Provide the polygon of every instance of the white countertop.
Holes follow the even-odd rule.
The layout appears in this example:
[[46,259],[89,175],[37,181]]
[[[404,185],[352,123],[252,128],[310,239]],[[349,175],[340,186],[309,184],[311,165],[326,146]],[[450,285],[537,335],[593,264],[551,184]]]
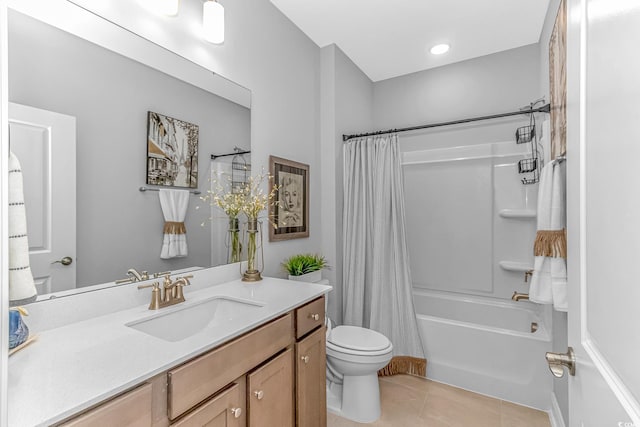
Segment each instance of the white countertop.
[[[238,280],[188,292],[189,288],[185,289],[186,302],[156,311],[148,311],[148,303],[72,323],[40,332],[31,331],[38,335],[37,341],[9,358],[8,393],[9,406],[8,413],[9,426],[15,427],[52,424],[132,387],[162,372],[221,344],[289,311],[293,308],[328,292],[332,287],[265,277],[261,282],[250,284]],[[245,316],[225,323],[225,327],[211,327],[178,342],[168,342],[125,326],[125,324],[154,315],[165,310],[169,311],[181,308],[215,296],[226,296],[255,302],[263,305]]]

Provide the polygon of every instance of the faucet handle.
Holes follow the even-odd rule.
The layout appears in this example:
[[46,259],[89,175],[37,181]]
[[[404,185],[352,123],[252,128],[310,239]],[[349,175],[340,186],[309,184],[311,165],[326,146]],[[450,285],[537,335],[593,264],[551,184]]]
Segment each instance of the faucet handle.
[[190,285],[190,280],[188,280],[193,278],[193,275],[185,275],[187,276],[183,276],[176,278],[176,282],[180,281],[182,283],[177,283],[178,286],[186,286]]
[[154,291],[159,290],[159,282],[154,282],[150,284],[140,285],[137,286],[138,289],[151,288],[151,287],[155,288],[153,289]]
[[151,301],[149,307],[150,310],[156,310],[160,308],[160,299],[161,301],[160,292],[160,286],[159,282],[154,282],[150,284],[138,285],[138,289],[153,288],[151,294]]
[[153,278],[160,278],[162,276],[170,275],[171,273],[170,271],[166,271],[164,272],[159,272],[153,273]]

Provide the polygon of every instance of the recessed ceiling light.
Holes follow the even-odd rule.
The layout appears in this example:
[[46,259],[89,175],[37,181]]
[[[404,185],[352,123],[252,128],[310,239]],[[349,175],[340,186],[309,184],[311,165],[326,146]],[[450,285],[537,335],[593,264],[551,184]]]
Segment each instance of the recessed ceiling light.
[[439,44],[434,46],[430,49],[430,53],[436,55],[444,54],[445,53],[450,50],[448,49],[451,47],[447,44]]

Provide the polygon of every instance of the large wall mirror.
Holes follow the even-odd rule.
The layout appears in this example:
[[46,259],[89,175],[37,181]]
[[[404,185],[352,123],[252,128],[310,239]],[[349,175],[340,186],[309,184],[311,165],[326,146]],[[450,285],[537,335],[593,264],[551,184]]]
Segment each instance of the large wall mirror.
[[[250,111],[248,102],[218,95],[215,88],[220,86],[220,76],[106,21],[100,23],[132,40],[127,45],[137,47],[123,54],[113,47],[109,49],[52,24],[21,10],[9,9],[8,30],[10,125],[10,148],[22,164],[32,269],[40,295],[110,282],[127,277],[128,269],[146,270],[150,273],[208,267],[228,262],[225,245],[227,222],[195,193],[190,195],[186,218],[188,253],[185,257],[160,259],[164,220],[157,191],[140,191],[140,186],[147,186],[148,111],[198,125],[199,132],[197,189],[204,195],[209,188],[212,173],[231,173],[232,155],[211,160],[211,154],[233,153],[235,147],[250,151]],[[241,95],[239,99],[251,99],[248,90],[225,80],[222,84]],[[146,58],[135,57],[134,51],[143,52]],[[246,154],[242,160],[250,165],[250,158]],[[67,256],[73,263],[61,262]]]

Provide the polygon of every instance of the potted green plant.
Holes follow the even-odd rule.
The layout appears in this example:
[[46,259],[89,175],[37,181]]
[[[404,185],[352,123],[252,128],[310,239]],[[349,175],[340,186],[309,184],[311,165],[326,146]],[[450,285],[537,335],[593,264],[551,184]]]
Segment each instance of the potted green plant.
[[282,264],[283,269],[287,271],[289,275],[289,280],[294,280],[306,282],[316,282],[321,280],[321,270],[328,267],[327,261],[323,256],[315,254],[298,254],[286,259]]

